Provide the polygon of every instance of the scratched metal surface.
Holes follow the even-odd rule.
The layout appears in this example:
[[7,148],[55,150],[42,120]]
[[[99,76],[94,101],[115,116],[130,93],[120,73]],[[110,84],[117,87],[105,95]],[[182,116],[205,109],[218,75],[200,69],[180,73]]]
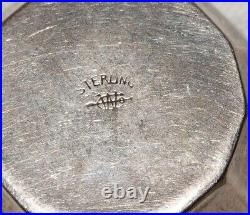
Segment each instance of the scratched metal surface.
[[[230,157],[237,138],[244,113],[244,102],[241,84],[235,60],[228,42],[212,23],[193,4],[175,3],[130,4],[121,3],[117,4],[107,3],[92,4],[76,3],[32,3],[22,9],[4,24],[3,30],[3,184],[27,211],[164,211],[173,212],[182,211],[198,198],[218,180]],[[124,187],[151,187],[145,203],[139,203],[134,199],[104,199],[100,192],[102,188],[115,182]],[[116,92],[123,93],[126,98],[132,98],[114,108],[105,109],[97,101],[97,94],[107,95]],[[93,77],[96,85],[101,84],[101,75],[127,78],[134,87],[123,84],[109,84],[103,78],[103,84],[95,87],[87,88],[85,80],[90,84]],[[91,102],[97,105],[87,106]]]

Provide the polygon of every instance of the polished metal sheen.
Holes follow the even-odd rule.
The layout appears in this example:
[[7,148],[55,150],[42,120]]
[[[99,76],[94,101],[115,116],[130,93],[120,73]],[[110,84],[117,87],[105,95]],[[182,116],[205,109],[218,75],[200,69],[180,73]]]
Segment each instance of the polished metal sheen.
[[[174,212],[183,211],[210,188],[220,177],[229,161],[239,134],[244,112],[244,100],[240,78],[233,52],[228,42],[222,34],[200,10],[192,4],[186,3],[30,3],[5,22],[3,28],[3,184],[7,189],[28,212],[69,211],[155,211]],[[150,188],[146,201],[141,203],[134,199],[126,198],[122,199],[104,198],[101,193],[103,188],[116,184],[125,189],[131,187]]]

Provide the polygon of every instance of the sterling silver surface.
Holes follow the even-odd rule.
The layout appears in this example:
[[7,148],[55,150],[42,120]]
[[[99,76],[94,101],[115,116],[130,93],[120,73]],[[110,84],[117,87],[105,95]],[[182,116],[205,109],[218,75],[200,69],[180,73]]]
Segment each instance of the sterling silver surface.
[[[244,114],[244,97],[235,59],[229,44],[222,34],[207,18],[203,13],[192,4],[176,3],[152,3],[148,4],[116,3],[100,3],[96,4],[82,3],[33,3],[26,6],[7,21],[3,28],[3,184],[26,210],[35,212],[58,211],[154,211],[176,212],[184,210],[214,184],[222,174],[231,156],[238,135]],[[105,199],[101,194],[102,188],[115,183],[122,187],[151,187],[145,203],[140,203],[134,199]]]

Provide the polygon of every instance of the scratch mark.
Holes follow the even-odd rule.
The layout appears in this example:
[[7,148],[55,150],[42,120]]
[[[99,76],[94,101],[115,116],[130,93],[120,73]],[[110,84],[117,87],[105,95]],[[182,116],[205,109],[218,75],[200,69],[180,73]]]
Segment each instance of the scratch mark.
[[78,66],[76,67],[71,68],[67,69],[62,70],[64,71],[68,71],[80,69],[82,68],[82,66]]
[[189,85],[187,84],[186,86],[188,95],[191,96],[190,91]]
[[54,26],[49,26],[43,29],[39,30],[32,34],[28,36],[28,38],[32,37],[40,33],[48,30],[53,28],[57,26],[58,25],[52,25]]

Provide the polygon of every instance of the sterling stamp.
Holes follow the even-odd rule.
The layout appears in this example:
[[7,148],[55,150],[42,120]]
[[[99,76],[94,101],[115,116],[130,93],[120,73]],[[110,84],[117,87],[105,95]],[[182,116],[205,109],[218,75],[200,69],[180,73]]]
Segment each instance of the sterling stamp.
[[84,85],[85,86],[77,90],[82,92],[79,94],[84,94],[86,91],[86,89],[92,90],[93,88],[104,85],[124,85],[129,87],[132,88],[134,87],[131,81],[126,77],[121,76],[117,76],[102,74],[103,75],[95,76],[91,77],[89,80],[85,80],[83,81]]
[[[134,86],[131,81],[127,77],[101,74],[102,75],[92,77],[88,80],[83,80],[84,86],[76,91],[80,91],[80,95],[82,95],[86,94],[87,89],[91,91],[98,87],[110,85],[119,85],[130,88],[133,88]],[[125,102],[129,100],[131,101],[132,100],[132,96],[128,97],[125,96],[125,93],[121,92],[117,92],[116,90],[112,90],[114,91],[102,93],[104,92],[101,92],[96,94],[97,99],[95,102],[91,101],[86,103],[86,107],[92,107],[96,106],[100,108],[100,109],[109,110],[115,109],[120,107],[124,105]]]

